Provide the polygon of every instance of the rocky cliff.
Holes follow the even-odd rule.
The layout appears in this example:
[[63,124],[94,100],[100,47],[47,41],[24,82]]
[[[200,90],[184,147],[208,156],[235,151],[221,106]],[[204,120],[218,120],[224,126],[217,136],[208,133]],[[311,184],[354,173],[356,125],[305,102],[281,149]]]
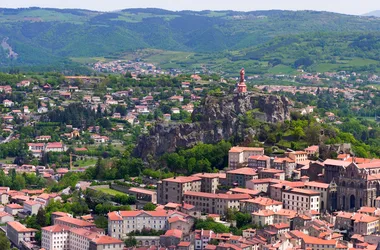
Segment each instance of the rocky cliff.
[[247,126],[242,118],[247,115],[251,115],[260,120],[271,123],[282,122],[289,119],[290,113],[288,109],[289,103],[288,98],[272,95],[267,95],[255,93],[234,93],[236,94],[221,97],[209,96],[205,98],[199,107],[195,109],[192,115],[193,123],[157,123],[150,131],[149,135],[144,135],[140,137],[134,153],[136,157],[142,157],[144,160],[149,154],[153,156],[160,156],[167,152],[175,152],[177,148],[189,148],[201,142],[211,144],[230,139],[231,137],[244,139],[249,136],[255,135],[257,128],[251,128]]

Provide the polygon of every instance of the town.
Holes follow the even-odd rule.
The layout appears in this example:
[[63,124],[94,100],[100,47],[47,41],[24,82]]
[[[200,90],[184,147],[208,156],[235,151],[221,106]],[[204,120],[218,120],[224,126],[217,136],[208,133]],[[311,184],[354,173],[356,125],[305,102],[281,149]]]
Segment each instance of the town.
[[[207,75],[193,74],[172,76],[129,73],[125,72],[119,76],[66,76],[51,74],[28,76],[1,74],[2,126],[0,185],[1,198],[0,217],[2,230],[12,246],[21,249],[120,249],[180,249],[254,250],[285,249],[376,249],[380,240],[380,159],[376,158],[376,144],[371,148],[365,143],[377,143],[370,140],[380,134],[376,120],[350,120],[348,114],[338,109],[345,105],[355,114],[370,112],[378,100],[378,90],[371,88],[354,87],[347,89],[312,85],[301,87],[278,85],[258,85],[250,82],[243,68],[239,77],[230,79]],[[247,128],[262,127],[256,135],[236,143],[221,141],[214,145],[201,144],[191,146],[197,153],[170,148],[159,159],[160,146],[153,151],[152,145],[146,145],[138,152],[132,148],[144,144],[159,128],[180,130],[183,124],[189,124],[185,135],[177,135],[176,143],[180,143],[180,137],[185,136],[185,141],[198,130],[208,131],[203,127],[212,118],[200,116],[215,109],[215,100],[223,100],[226,107],[233,104],[237,111],[251,103],[253,112],[249,110],[244,114],[248,116],[244,123]],[[175,136],[170,130],[160,141]],[[289,93],[279,100],[272,94]],[[192,132],[191,126],[198,123],[201,128]],[[351,131],[347,124],[355,124],[357,131]],[[272,98],[270,104],[260,105],[267,98]],[[226,111],[221,108],[217,111],[224,115]],[[272,110],[284,110],[277,114]],[[228,110],[234,116],[236,111]],[[222,119],[216,125],[225,123]]]

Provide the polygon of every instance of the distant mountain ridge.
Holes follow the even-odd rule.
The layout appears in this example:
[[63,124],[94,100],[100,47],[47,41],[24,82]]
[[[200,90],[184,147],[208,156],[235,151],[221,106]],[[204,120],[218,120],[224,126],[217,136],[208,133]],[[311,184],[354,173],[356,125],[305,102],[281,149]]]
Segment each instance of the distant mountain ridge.
[[376,11],[372,11],[368,13],[362,15],[365,16],[369,16],[380,17],[380,10],[374,10]]
[[13,66],[64,65],[71,62],[70,57],[110,57],[115,58],[123,52],[147,48],[202,53],[217,53],[234,50],[244,50],[267,43],[280,36],[288,36],[320,32],[342,33],[349,32],[380,32],[380,21],[369,17],[355,16],[316,11],[286,11],[278,10],[243,12],[235,11],[171,11],[159,9],[128,9],[112,12],[101,12],[76,9],[47,9],[38,7],[22,9],[0,9],[0,40],[9,37],[8,43],[18,54],[17,59],[11,59],[7,57],[7,51],[0,49],[0,68]]

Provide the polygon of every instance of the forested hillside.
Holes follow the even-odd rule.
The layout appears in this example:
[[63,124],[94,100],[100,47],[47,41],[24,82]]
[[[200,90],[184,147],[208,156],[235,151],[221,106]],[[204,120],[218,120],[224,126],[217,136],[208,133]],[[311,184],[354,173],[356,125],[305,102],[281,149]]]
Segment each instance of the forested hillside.
[[[175,12],[157,9],[131,9],[107,13],[82,10],[69,10],[30,8],[28,9],[0,9],[0,41],[8,37],[7,43],[17,55],[17,59],[9,56],[9,49],[1,45],[0,61],[1,67],[18,66],[26,66],[56,65],[60,68],[64,68],[73,63],[66,58],[75,57],[101,57],[114,56],[124,52],[142,48],[148,48],[177,51],[183,51],[203,53],[211,53],[225,51],[238,51],[264,44],[277,37],[319,32],[325,32],[338,35],[349,32],[352,34],[356,32],[375,32],[380,31],[380,18],[353,16],[325,12],[307,11],[257,11],[253,12],[213,11],[205,11],[199,12],[185,11]],[[258,51],[253,51],[256,56]],[[279,41],[273,40],[274,44]],[[248,52],[246,56],[251,57]]]

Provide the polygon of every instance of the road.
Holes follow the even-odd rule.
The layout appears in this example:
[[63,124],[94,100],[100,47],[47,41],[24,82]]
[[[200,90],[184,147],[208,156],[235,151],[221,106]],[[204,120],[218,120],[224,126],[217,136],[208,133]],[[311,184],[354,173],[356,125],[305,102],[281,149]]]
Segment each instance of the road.
[[6,143],[10,141],[13,135],[13,132],[11,132],[11,134],[4,140],[0,142],[0,144],[2,144]]

